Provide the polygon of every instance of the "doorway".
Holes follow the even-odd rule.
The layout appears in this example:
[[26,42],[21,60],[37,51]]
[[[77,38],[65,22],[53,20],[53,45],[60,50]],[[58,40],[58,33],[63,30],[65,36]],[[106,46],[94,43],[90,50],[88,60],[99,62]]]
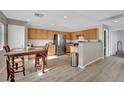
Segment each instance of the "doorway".
[[110,56],[109,49],[109,30],[108,29],[104,29],[104,56]]

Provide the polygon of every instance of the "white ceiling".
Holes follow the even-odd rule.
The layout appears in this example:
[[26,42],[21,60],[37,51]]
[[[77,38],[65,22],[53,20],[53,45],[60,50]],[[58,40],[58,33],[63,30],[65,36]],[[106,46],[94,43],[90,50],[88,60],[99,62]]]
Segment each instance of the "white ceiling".
[[[104,23],[105,24],[111,27],[120,26],[124,26],[124,18],[118,19],[117,21],[119,22],[107,21],[103,22],[99,21],[102,20],[108,17],[110,17],[119,14],[124,13],[124,11],[120,10],[3,10],[2,12],[4,13],[6,17],[19,20],[28,21],[29,26],[34,26],[46,28],[59,30],[66,31],[78,31],[86,27],[92,26]],[[40,18],[35,17],[34,14],[35,13],[40,13],[44,14],[44,16]],[[67,19],[64,19],[64,16],[67,16]]]

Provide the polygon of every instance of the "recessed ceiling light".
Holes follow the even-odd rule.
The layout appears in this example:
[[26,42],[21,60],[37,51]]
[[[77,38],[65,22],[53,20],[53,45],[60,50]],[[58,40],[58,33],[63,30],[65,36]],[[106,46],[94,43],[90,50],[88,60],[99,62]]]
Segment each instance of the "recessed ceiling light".
[[29,20],[31,19],[26,19],[27,22],[31,21]]
[[53,26],[56,24],[51,24]]
[[64,19],[67,19],[68,17],[69,16],[64,16]]
[[113,21],[116,23],[119,21],[115,20]]

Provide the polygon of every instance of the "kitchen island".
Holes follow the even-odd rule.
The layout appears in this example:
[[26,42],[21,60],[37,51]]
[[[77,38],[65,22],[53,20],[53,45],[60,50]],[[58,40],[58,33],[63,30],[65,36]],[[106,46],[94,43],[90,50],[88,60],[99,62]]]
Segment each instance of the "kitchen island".
[[100,59],[103,59],[104,58],[103,51],[103,46],[102,42],[87,42],[79,41],[78,51],[79,55],[79,67],[82,68],[83,68],[89,64],[90,64]]

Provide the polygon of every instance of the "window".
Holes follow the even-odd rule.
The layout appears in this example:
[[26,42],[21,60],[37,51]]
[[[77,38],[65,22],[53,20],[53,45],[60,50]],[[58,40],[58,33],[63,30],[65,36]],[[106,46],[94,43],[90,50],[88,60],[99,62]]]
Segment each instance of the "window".
[[0,25],[0,50],[3,46],[4,41],[3,43],[4,40],[4,26],[1,22]]

